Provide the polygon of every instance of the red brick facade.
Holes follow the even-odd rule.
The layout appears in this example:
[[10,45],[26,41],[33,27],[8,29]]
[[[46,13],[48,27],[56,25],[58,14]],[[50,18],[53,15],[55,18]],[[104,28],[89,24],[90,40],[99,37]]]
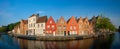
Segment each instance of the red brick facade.
[[63,17],[62,17],[57,21],[56,26],[57,24],[57,30],[56,31],[58,35],[62,36],[66,35],[65,36],[69,33],[67,33],[67,24]]
[[20,23],[20,34],[25,35],[27,34],[28,30],[28,20],[21,20]]
[[78,35],[78,26],[77,21],[73,15],[67,22],[67,27],[68,35]]
[[53,18],[51,17],[53,16],[50,16],[46,23],[45,30],[46,30],[46,34],[53,35],[57,34],[56,33],[56,24]]

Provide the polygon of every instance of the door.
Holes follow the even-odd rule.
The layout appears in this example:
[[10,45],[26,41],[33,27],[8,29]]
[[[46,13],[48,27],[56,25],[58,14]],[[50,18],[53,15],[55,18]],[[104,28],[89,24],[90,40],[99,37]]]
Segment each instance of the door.
[[64,31],[64,36],[66,36],[66,31]]
[[68,31],[68,35],[70,35],[70,31]]

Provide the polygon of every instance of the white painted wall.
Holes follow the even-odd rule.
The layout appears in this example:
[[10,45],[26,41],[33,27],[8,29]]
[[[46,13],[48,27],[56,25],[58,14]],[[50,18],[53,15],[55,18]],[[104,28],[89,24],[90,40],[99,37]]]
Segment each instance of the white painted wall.
[[[35,31],[35,35],[36,35],[40,36],[38,35],[43,36],[46,34],[44,34],[45,28],[45,22],[41,23],[37,23],[36,26],[35,30],[36,29]],[[39,25],[39,26],[38,27],[38,25]],[[42,26],[41,27],[41,25],[42,25]]]
[[[34,33],[35,27],[34,25],[36,25],[36,22],[38,18],[37,16],[33,16],[29,18],[28,19],[28,35],[34,35],[35,31]],[[30,30],[31,30],[31,31],[30,32]]]

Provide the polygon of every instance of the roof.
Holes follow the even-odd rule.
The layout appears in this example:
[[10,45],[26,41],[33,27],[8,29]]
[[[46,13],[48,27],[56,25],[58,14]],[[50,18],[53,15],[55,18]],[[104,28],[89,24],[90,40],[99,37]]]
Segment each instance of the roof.
[[37,15],[34,14],[29,17],[29,18]]
[[41,16],[43,17],[39,17],[36,22],[37,23],[47,22],[47,16]]
[[[69,21],[73,18],[75,17],[73,16],[69,19],[68,19],[67,23],[69,23]],[[76,17],[75,20],[77,23]]]
[[33,14],[28,18],[35,16],[39,17],[39,14]]
[[59,19],[58,21],[57,19],[57,23],[59,23],[61,20],[65,22],[66,24],[66,22],[63,16],[62,15]]
[[81,19],[83,22],[83,18],[81,17],[77,19],[77,21],[78,23]]
[[28,22],[28,20],[20,20],[25,24],[29,23]]
[[72,17],[68,19],[67,24],[69,22]]

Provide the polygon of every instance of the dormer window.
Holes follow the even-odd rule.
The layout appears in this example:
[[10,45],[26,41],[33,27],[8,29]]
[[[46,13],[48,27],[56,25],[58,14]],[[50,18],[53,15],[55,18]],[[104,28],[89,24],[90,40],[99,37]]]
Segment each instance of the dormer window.
[[50,21],[50,24],[52,24],[52,21]]
[[72,21],[72,24],[74,24],[74,21]]

